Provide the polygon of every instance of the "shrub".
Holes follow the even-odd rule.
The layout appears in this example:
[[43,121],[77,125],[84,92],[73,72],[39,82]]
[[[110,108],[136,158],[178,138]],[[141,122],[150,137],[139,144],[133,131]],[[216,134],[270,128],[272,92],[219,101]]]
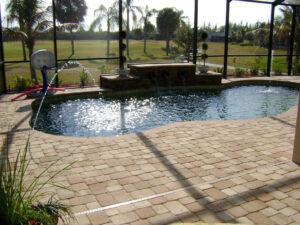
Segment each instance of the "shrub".
[[267,73],[267,69],[262,69],[262,71],[263,75],[267,76],[268,74]]
[[102,75],[103,74],[110,74],[113,69],[114,69],[112,65],[108,64],[104,64],[106,65],[101,65],[99,68],[99,69]]
[[15,83],[15,87],[17,91],[23,91],[27,89],[25,88],[34,84],[32,83],[34,83],[32,79],[28,78],[24,78],[23,76],[17,75],[14,79]]
[[208,44],[207,43],[203,43],[202,45],[202,49],[205,50],[209,49],[208,48]]
[[282,69],[279,67],[275,67],[274,70],[275,75],[282,75]]
[[208,54],[206,52],[208,49],[208,44],[205,42],[208,36],[209,35],[205,32],[204,31],[201,35],[201,37],[204,42],[202,45],[202,47],[203,53],[201,54],[201,58],[204,62],[204,66],[205,66],[205,62],[208,57]]
[[89,76],[87,72],[83,69],[81,73],[80,74],[80,86],[83,87],[87,85],[89,81]]
[[174,38],[174,42],[177,46],[177,48],[176,52],[174,47],[171,47],[171,53],[174,55],[182,54],[186,60],[189,62],[191,59],[191,54],[193,51],[193,29],[188,25],[184,25],[179,28],[179,29],[175,39]]
[[217,67],[216,69],[215,67],[215,72],[223,74],[224,70],[224,68],[222,67]]
[[254,44],[250,42],[243,42],[239,44],[241,45],[239,46],[253,46]]
[[207,32],[203,32],[202,31],[201,36],[202,41],[205,41],[208,37],[208,36]]
[[250,74],[253,75],[257,75],[259,74],[260,66],[260,58],[256,58],[254,63],[250,66]]
[[253,75],[258,75],[259,73],[259,67],[253,67],[251,68],[250,69],[250,74]]
[[300,75],[300,63],[298,62],[299,63],[295,62],[293,68],[293,75]]
[[235,75],[238,76],[244,75],[248,73],[247,72],[246,70],[239,67],[236,67],[235,70]]

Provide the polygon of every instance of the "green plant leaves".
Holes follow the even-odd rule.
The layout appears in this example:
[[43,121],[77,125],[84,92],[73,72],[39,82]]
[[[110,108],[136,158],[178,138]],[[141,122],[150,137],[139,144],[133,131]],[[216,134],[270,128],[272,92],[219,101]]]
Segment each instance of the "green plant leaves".
[[41,190],[47,185],[52,185],[63,189],[70,190],[66,187],[52,183],[53,178],[55,177],[63,171],[69,168],[72,164],[69,165],[51,175],[49,175],[45,181],[40,182],[44,175],[48,172],[50,168],[57,164],[58,160],[47,166],[42,172],[27,185],[25,185],[26,173],[30,162],[27,158],[27,153],[29,150],[29,141],[28,139],[23,151],[19,150],[17,155],[13,162],[9,158],[8,154],[3,154],[1,159],[0,174],[1,172],[0,185],[0,224],[14,225],[25,224],[32,220],[44,224],[55,224],[53,218],[54,217],[64,219],[65,216],[69,214],[68,208],[64,205],[56,200],[55,201],[52,195],[44,206],[43,210],[35,208],[37,205],[42,206],[43,204],[38,201],[38,198],[47,194]]

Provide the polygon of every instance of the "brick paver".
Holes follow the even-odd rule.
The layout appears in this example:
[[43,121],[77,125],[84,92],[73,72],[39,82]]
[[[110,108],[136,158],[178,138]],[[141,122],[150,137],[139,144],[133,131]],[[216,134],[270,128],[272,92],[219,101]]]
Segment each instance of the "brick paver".
[[[180,222],[226,222],[256,224],[300,224],[300,218],[300,171],[299,166],[291,162],[295,129],[297,106],[282,114],[268,118],[239,121],[198,121],[173,124],[140,133],[115,137],[93,138],[83,138],[63,137],[32,131],[30,139],[32,160],[28,168],[28,175],[37,176],[48,163],[61,159],[46,175],[52,174],[73,162],[71,167],[57,176],[54,181],[67,186],[77,191],[71,192],[49,187],[49,191],[58,193],[58,198],[71,206],[75,213],[84,212],[77,216],[79,224],[164,224]],[[3,95],[0,100],[0,140],[1,146],[8,144],[10,157],[15,157],[18,150],[25,145],[28,135],[32,100],[9,101],[13,95]],[[300,84],[300,79],[296,77],[261,78],[263,79],[289,81]]]

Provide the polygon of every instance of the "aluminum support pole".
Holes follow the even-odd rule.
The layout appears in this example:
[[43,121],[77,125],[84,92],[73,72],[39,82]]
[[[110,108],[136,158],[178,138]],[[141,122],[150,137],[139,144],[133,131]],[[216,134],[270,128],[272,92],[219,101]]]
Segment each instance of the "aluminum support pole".
[[1,7],[1,3],[0,6],[0,59],[2,62],[0,65],[1,69],[2,83],[1,81],[0,85],[3,85],[3,92],[5,93],[7,92],[6,83],[5,65],[4,62],[4,48],[3,44],[2,27],[2,22]]
[[[53,20],[53,40],[54,50],[55,64],[56,72],[55,70],[56,74],[58,71],[57,54],[58,56],[57,51],[57,39],[56,22],[56,13],[55,0],[52,0]],[[58,73],[57,76],[55,78],[55,86],[57,87],[59,86],[59,82]]]
[[290,44],[289,48],[290,48],[289,54],[288,67],[288,75],[291,75],[292,71],[293,57],[294,38],[295,36],[296,19],[296,6],[292,6],[293,13],[292,16],[292,24],[290,36]]
[[229,25],[230,9],[230,4],[231,0],[227,0],[226,5],[226,14],[225,31],[225,38],[224,55],[224,63],[223,78],[226,79],[227,77],[227,66],[228,56],[228,52],[229,32]]
[[193,64],[195,64],[196,66],[197,60],[197,41],[198,37],[197,39],[198,31],[198,0],[195,0],[195,4],[194,8],[195,6],[194,13],[194,30],[193,47]]
[[[120,57],[119,62],[120,69],[124,69],[124,59],[122,45],[123,45],[122,40],[123,42],[122,27],[122,21],[123,23],[122,14],[122,0],[119,0],[119,59]],[[128,35],[127,33],[126,35]],[[126,47],[128,47],[127,45]]]
[[273,41],[273,36],[274,22],[274,18],[275,6],[277,5],[273,4],[272,5],[271,11],[270,28],[269,36],[268,53],[267,70],[267,76],[270,76],[271,74],[271,60],[272,56],[271,53],[272,55]]

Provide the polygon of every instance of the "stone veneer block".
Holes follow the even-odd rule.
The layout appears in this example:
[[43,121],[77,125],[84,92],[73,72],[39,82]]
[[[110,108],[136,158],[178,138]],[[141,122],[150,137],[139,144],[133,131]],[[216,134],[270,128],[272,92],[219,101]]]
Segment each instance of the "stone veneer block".
[[194,64],[186,63],[168,63],[166,64],[129,64],[127,68],[130,68],[130,75],[126,77],[121,77],[117,75],[110,74],[106,74],[100,75],[100,87],[110,89],[114,91],[132,90],[141,89],[145,89],[161,87],[176,87],[180,86],[184,87],[189,86],[216,85],[221,85],[222,76],[219,74],[214,74],[196,75],[196,67]]

